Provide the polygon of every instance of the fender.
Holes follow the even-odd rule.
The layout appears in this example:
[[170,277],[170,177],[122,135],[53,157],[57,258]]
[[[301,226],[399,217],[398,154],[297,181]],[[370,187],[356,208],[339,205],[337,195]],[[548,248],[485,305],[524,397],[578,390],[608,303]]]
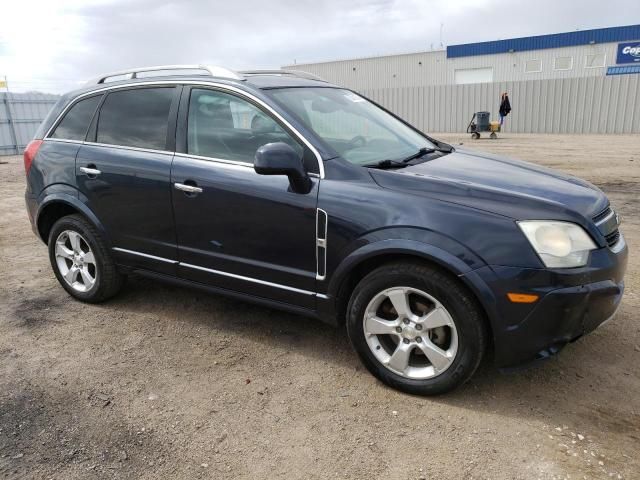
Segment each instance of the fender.
[[[50,205],[57,203],[63,203],[68,205],[79,211],[82,214],[96,227],[110,248],[111,244],[110,238],[104,226],[88,206],[79,199],[79,193],[75,188],[68,186],[61,188],[61,185],[55,185],[56,188],[48,188],[41,192],[37,202],[39,206],[35,216],[35,225],[38,226],[41,213]],[[46,238],[41,240],[46,242]]]
[[331,296],[336,294],[344,278],[354,267],[372,257],[388,254],[405,254],[419,256],[438,264],[457,275],[463,274],[472,270],[486,265],[485,261],[477,254],[457,240],[441,233],[429,229],[406,226],[393,226],[367,232],[340,249],[340,253],[329,251],[329,255],[337,255],[336,264],[330,277],[330,283],[326,292]]
[[[449,248],[455,246],[453,250],[457,250],[455,254],[439,246],[411,239],[401,238],[389,238],[359,247],[344,258],[332,276],[326,293],[334,305],[328,307],[334,315],[337,311],[336,301],[341,285],[351,271],[364,261],[379,256],[397,254],[403,254],[421,258],[439,265],[459,278],[472,292],[483,308],[492,326],[497,318],[496,300],[493,294],[480,275],[476,274],[475,270],[482,268],[490,270],[484,261],[461,244],[451,239],[447,239]],[[322,312],[324,318],[330,312]],[[324,310],[319,303],[319,309]],[[436,233],[423,231],[422,233]],[[438,237],[442,235],[434,234]]]

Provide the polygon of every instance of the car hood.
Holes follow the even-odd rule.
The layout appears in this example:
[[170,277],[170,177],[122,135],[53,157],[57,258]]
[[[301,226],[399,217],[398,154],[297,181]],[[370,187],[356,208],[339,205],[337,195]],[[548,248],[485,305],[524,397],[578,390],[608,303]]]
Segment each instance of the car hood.
[[586,181],[557,171],[525,162],[483,153],[455,149],[455,151],[428,161],[400,169],[388,170],[370,170],[374,179],[381,187],[416,193],[455,203],[461,204],[517,219],[543,219],[581,216],[591,218],[605,209],[609,200],[598,188]]

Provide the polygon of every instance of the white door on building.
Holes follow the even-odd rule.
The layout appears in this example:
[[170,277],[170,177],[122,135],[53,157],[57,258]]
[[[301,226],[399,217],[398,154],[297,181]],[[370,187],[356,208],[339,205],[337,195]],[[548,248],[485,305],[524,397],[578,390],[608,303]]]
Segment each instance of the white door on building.
[[455,84],[489,83],[493,82],[493,67],[487,67],[485,68],[455,69],[454,79]]

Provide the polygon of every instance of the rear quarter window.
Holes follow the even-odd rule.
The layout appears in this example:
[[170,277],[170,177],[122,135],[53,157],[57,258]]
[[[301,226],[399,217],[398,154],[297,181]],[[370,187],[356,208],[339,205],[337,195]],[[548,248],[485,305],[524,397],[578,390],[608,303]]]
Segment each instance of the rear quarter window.
[[163,87],[159,88],[149,88],[110,92],[101,108],[98,121],[96,142],[101,143],[159,150],[164,150],[166,146],[169,113],[175,89],[174,87]]
[[102,96],[100,95],[84,99],[79,101],[72,106],[55,129],[50,137],[54,138],[80,141],[84,141],[90,123]]

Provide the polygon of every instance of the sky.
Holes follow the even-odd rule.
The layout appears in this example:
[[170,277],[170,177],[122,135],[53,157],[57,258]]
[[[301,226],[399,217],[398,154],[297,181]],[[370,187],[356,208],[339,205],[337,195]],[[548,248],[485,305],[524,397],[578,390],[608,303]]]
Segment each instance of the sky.
[[585,0],[579,1],[543,0],[274,0],[5,0],[0,5],[0,77],[7,75],[10,91],[37,91],[60,93],[76,88],[99,74],[139,66],[166,64],[216,64],[239,70],[253,68],[278,68],[283,65],[429,50],[448,45],[640,23],[640,0]]

